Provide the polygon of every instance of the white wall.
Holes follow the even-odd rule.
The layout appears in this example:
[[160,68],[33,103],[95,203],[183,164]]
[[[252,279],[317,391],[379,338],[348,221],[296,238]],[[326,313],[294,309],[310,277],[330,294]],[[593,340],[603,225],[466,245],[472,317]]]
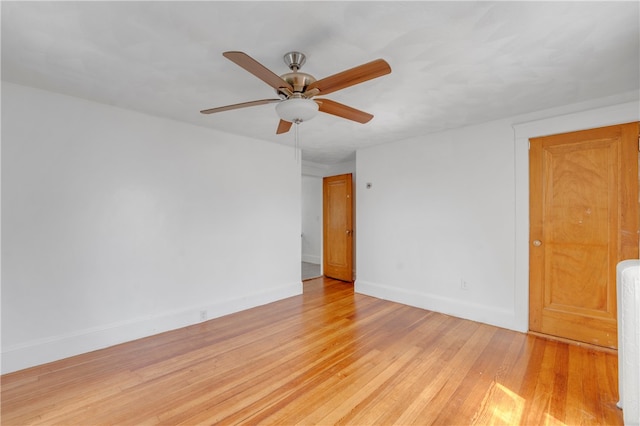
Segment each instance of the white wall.
[[351,173],[355,175],[356,171],[356,164],[355,160],[352,160],[334,164],[322,164],[304,160],[302,163],[302,174],[308,176],[325,177]]
[[[364,149],[357,152],[358,279],[355,284],[357,292],[520,331],[528,330],[528,138],[543,135],[639,120],[637,92],[618,97],[531,114]],[[634,101],[610,105],[618,100],[627,101],[632,97]],[[372,189],[364,188],[367,181],[372,183]],[[462,281],[467,282],[467,289],[462,288]]]
[[322,204],[323,198],[323,182],[321,177],[303,175],[301,184],[302,188],[302,197],[301,201],[302,207],[302,236],[301,241],[302,261],[317,264],[321,264],[322,242],[322,222],[323,208]]
[[199,322],[202,314],[210,318],[302,293],[300,278],[300,220],[301,169],[288,148],[39,90],[2,83],[2,369],[3,373]]

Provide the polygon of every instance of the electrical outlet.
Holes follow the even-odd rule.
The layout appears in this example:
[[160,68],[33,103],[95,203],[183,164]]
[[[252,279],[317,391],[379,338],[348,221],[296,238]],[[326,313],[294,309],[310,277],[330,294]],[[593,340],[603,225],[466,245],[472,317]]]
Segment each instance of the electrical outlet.
[[200,321],[205,321],[207,318],[207,311],[205,310],[201,310],[200,313]]
[[468,282],[463,279],[461,279],[461,289],[467,291],[470,289],[470,286]]

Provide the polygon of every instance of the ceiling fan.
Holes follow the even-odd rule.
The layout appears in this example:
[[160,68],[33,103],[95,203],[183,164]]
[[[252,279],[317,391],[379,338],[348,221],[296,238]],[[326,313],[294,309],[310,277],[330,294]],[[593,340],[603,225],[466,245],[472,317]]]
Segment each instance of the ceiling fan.
[[314,117],[318,111],[344,118],[361,123],[366,123],[372,119],[373,115],[356,109],[329,99],[311,99],[318,95],[324,95],[385,75],[391,72],[389,64],[383,59],[378,59],[373,61],[318,80],[311,75],[299,71],[306,60],[305,55],[299,52],[290,52],[284,55],[284,61],[292,72],[278,76],[247,54],[237,51],[223,52],[223,56],[235,63],[260,79],[275,89],[279,99],[264,99],[202,110],[201,114],[207,114],[272,103],[278,103],[276,110],[280,118],[276,133],[281,134],[289,131],[293,123],[298,124]]

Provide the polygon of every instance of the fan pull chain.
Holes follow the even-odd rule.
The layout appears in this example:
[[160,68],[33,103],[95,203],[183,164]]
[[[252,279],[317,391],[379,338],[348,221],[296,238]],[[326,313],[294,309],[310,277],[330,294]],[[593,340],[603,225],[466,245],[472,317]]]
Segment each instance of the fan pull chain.
[[299,146],[298,126],[298,122],[295,122],[295,131],[294,129],[295,135],[295,136],[294,157],[297,163],[300,163]]

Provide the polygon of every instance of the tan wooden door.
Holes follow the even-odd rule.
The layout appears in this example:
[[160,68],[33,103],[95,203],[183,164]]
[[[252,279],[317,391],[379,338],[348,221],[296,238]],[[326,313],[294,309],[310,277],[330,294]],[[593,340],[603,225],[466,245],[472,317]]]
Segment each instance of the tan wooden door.
[[348,282],[353,282],[353,228],[352,205],[353,200],[352,187],[352,174],[344,174],[335,176],[323,178],[323,271],[325,276]]
[[616,266],[619,261],[638,257],[638,122],[530,139],[530,331],[613,348],[617,346]]

